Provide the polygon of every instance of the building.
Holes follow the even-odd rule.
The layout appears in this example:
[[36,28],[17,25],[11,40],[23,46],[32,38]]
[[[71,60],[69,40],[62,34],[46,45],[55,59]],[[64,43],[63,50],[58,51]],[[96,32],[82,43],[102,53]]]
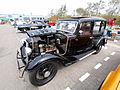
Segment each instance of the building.
[[47,18],[41,15],[31,15],[17,14],[1,14],[0,17],[0,19],[15,20],[42,20]]

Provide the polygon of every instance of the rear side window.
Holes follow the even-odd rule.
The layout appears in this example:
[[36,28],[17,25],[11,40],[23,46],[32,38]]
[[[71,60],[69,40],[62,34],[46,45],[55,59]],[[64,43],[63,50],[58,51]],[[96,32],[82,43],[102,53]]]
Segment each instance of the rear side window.
[[104,20],[101,24],[101,33],[105,33],[104,32],[106,26],[106,22]]
[[94,24],[93,30],[93,34],[97,34],[104,33],[105,26],[105,22],[101,21],[95,21]]
[[93,34],[99,34],[100,32],[100,25],[101,21],[95,21],[94,24],[93,30]]

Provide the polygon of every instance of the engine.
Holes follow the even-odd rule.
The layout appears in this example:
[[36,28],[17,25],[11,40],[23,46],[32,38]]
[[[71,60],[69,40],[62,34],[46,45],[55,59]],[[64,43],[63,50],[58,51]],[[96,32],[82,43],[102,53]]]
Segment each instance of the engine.
[[40,41],[38,41],[38,43],[41,55],[42,53],[51,52],[56,52],[57,47],[56,49],[56,43],[55,36],[53,35],[49,35],[47,36],[41,37]]
[[63,54],[67,51],[64,50],[66,50],[66,46],[67,38],[64,34],[54,31],[54,30],[45,29],[43,30],[35,30],[27,31],[27,33],[29,37],[29,38],[26,39],[24,43],[25,49],[27,53],[30,53],[26,55],[28,55],[28,57],[33,58],[39,55],[46,53],[52,53]]

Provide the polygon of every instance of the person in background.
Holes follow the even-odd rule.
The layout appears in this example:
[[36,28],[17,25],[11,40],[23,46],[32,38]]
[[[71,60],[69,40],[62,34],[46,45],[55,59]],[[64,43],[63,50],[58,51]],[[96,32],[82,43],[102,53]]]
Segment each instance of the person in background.
[[111,36],[111,32],[110,28],[111,30],[114,25],[116,18],[111,18],[110,20],[109,18],[108,25],[108,29],[107,27],[108,31],[107,29],[107,34],[110,38],[112,35]]
[[112,25],[113,27],[116,19],[117,18],[111,18],[113,19],[109,19],[108,23],[109,29],[112,29]]

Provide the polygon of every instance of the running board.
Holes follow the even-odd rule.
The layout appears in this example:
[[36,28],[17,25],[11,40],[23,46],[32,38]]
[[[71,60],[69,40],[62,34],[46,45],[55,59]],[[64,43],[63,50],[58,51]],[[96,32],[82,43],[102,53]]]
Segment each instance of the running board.
[[68,66],[78,61],[80,61],[86,58],[96,52],[96,50],[92,49],[92,50],[84,52],[85,53],[80,53],[79,55],[71,56],[72,57],[67,57],[70,61],[64,65],[67,66]]
[[92,50],[94,49],[91,50],[78,55],[74,56],[76,59],[80,61],[86,58],[96,52],[96,50]]

